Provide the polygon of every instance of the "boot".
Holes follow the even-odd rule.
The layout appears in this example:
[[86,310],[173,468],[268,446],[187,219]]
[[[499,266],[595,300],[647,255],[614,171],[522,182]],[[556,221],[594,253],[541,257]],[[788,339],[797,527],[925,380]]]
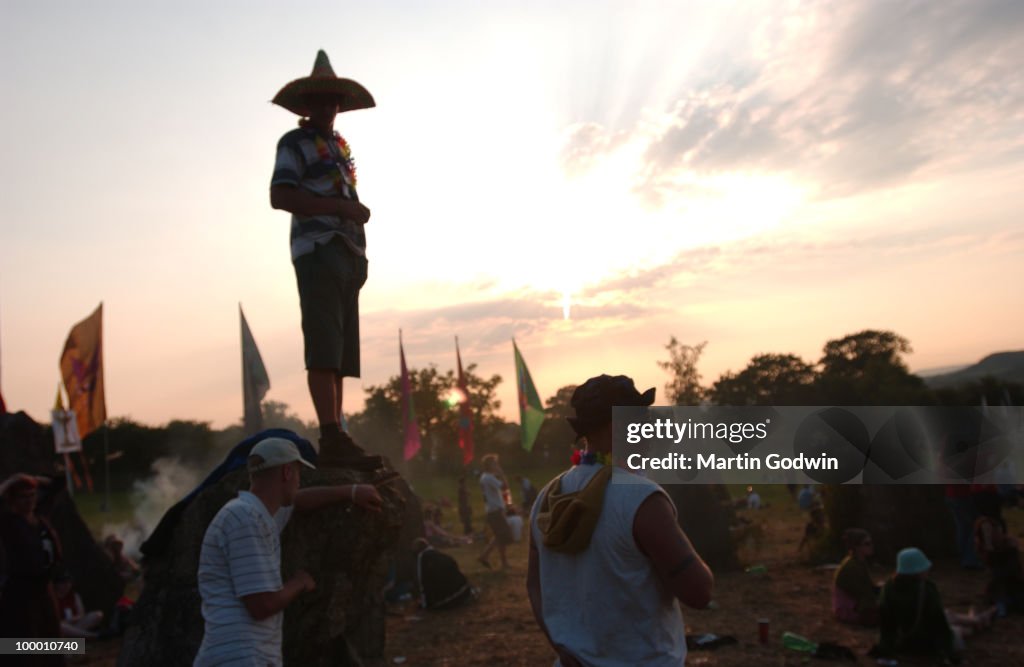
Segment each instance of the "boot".
[[320,450],[318,460],[318,465],[325,467],[346,468],[363,471],[373,471],[383,467],[382,457],[374,455],[368,455],[346,432],[340,432],[336,435],[332,434],[319,438]]

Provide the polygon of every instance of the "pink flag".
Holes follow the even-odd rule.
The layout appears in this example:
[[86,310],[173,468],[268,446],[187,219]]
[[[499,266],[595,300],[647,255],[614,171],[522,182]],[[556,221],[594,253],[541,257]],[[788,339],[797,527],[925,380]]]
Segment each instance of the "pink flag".
[[404,460],[409,462],[417,453],[421,447],[420,435],[413,402],[411,384],[406,364],[400,330],[400,352],[401,386],[402,393],[401,400],[401,405],[404,424]]

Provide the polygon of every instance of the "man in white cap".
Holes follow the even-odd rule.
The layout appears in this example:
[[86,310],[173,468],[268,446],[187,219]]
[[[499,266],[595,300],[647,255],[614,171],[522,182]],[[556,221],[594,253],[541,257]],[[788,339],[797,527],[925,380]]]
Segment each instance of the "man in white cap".
[[282,583],[280,535],[294,510],[307,511],[333,504],[348,503],[374,512],[381,511],[382,499],[373,485],[360,484],[299,489],[301,466],[315,467],[302,457],[296,445],[287,439],[273,437],[262,440],[253,447],[249,454],[250,491],[242,491],[219,511],[208,527],[202,545],[197,577],[205,626],[204,639],[194,662],[195,666],[231,665],[278,666],[282,664],[282,611],[301,594],[316,589],[311,574],[301,570]]

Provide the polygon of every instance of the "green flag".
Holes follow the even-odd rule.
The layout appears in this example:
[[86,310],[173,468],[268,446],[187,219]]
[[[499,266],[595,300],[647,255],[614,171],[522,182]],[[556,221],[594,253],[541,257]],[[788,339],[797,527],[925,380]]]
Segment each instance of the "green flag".
[[521,441],[522,447],[527,451],[531,451],[545,417],[544,410],[537,391],[526,365],[513,339],[514,353],[517,379],[518,399],[520,409]]

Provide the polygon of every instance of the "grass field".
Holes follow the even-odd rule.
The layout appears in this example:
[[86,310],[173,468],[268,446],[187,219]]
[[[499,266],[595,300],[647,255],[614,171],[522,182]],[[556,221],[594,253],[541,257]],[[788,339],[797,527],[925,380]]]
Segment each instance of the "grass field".
[[[688,633],[733,635],[739,643],[712,651],[692,651],[686,664],[728,667],[820,664],[804,655],[781,647],[781,633],[791,631],[818,641],[832,641],[846,646],[858,656],[857,665],[875,665],[865,654],[877,641],[877,631],[840,624],[831,617],[830,594],[832,571],[802,562],[796,551],[807,518],[796,507],[784,486],[764,486],[757,488],[766,506],[761,511],[739,510],[741,514],[762,526],[761,537],[738,546],[744,565],[763,564],[765,573],[717,572],[713,610],[683,610]],[[509,549],[510,568],[505,572],[489,571],[476,562],[479,544],[449,549],[472,582],[482,590],[480,600],[464,608],[441,612],[422,612],[413,603],[394,609],[388,625],[386,665],[403,658],[406,665],[441,667],[500,665],[519,666],[550,665],[554,658],[532,616],[525,590],[527,544],[518,542]],[[964,665],[1024,665],[1024,644],[1018,640],[1024,630],[1024,616],[1001,620],[990,632],[970,639]],[[982,607],[980,597],[988,574],[961,570],[955,562],[939,562],[932,573],[947,606],[965,613],[971,606]],[[1024,540],[1024,510],[1007,511],[1011,532]],[[759,644],[757,622],[762,617],[770,620],[770,643]],[[873,577],[880,581],[890,574],[894,565],[877,563],[872,568]],[[729,488],[734,498],[745,496],[745,487]],[[926,664],[903,660],[902,665]]]
[[[454,507],[457,502],[457,476],[436,476],[420,478],[407,478],[417,495],[426,502],[435,503],[446,498]],[[569,467],[568,456],[563,467],[554,466],[525,470],[505,469],[515,504],[519,505],[521,501],[521,491],[515,477],[521,474],[528,478],[538,490],[549,480]],[[467,477],[467,487],[474,512],[474,520],[484,520],[482,494],[479,483],[475,478]]]
[[[728,667],[818,664],[804,655],[784,648],[780,639],[783,631],[792,631],[818,641],[833,641],[848,647],[858,656],[857,665],[875,665],[865,654],[877,640],[877,631],[847,626],[834,621],[830,612],[831,571],[803,562],[795,553],[806,519],[782,486],[759,486],[764,509],[738,511],[763,529],[739,546],[744,565],[763,564],[767,572],[752,575],[741,571],[716,573],[713,610],[683,610],[688,633],[732,635],[738,643],[712,651],[691,651],[687,664]],[[480,599],[464,607],[444,612],[424,612],[412,601],[390,608],[384,661],[367,664],[373,667],[402,664],[420,667],[525,666],[550,665],[554,657],[533,618],[525,590],[527,542],[520,542],[508,548],[510,566],[507,571],[487,570],[476,560],[483,546],[478,543],[449,549],[473,584],[481,590]],[[969,639],[965,665],[1024,665],[1024,616],[1000,620],[991,632]],[[939,561],[932,573],[947,606],[959,611],[982,606],[981,595],[988,574],[961,570],[955,562]],[[455,509],[456,483],[455,477],[411,480],[419,495],[428,503],[447,498],[454,506],[444,511],[445,529],[461,534]],[[118,642],[90,644],[88,656],[71,660],[71,665],[112,666],[116,661]],[[470,483],[475,529],[483,526],[483,508],[478,484]],[[1024,540],[1024,510],[1007,510],[1006,517],[1013,534]],[[769,644],[758,643],[757,619],[768,618],[771,630]],[[559,471],[553,468],[547,471],[531,471],[528,475],[538,488]],[[892,572],[892,563],[877,563],[871,569],[879,581]],[[127,497],[115,501],[111,518],[127,513]],[[107,516],[94,510],[97,503],[79,505],[90,510],[90,526]],[[516,502],[520,499],[514,471],[508,470]],[[738,499],[744,495],[745,487],[730,487],[730,493]],[[900,661],[902,665],[927,663]]]

